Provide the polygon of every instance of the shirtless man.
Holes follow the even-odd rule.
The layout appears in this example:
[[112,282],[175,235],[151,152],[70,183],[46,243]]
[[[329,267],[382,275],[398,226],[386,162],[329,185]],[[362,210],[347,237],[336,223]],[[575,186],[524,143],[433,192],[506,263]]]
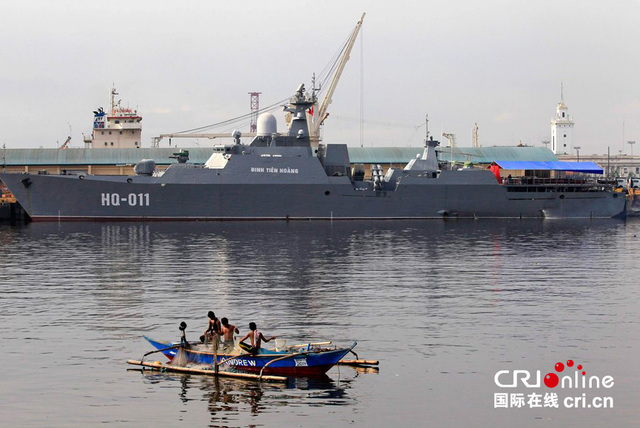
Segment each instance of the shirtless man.
[[262,341],[267,342],[277,338],[275,335],[267,339],[262,333],[257,330],[257,326],[254,322],[250,322],[249,326],[250,332],[245,335],[240,341],[241,342],[248,338],[251,338],[251,349],[248,351],[252,354],[258,354],[261,346]]
[[220,320],[222,325],[221,328],[221,332],[223,335],[222,344],[222,348],[224,352],[230,352],[235,347],[234,338],[234,333],[239,334],[239,329],[235,326],[228,323],[228,318],[224,317]]
[[208,325],[202,336],[200,338],[201,342],[206,343],[212,340],[214,334],[220,334],[221,330],[221,326],[220,321],[215,315],[214,311],[208,311]]

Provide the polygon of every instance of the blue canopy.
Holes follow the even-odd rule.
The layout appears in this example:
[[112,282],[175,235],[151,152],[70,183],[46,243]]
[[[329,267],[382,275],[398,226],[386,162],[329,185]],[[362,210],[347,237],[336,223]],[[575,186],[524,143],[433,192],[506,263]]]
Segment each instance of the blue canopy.
[[603,174],[603,168],[593,162],[573,162],[551,161],[494,161],[502,168],[508,170],[546,170],[565,171],[598,174]]

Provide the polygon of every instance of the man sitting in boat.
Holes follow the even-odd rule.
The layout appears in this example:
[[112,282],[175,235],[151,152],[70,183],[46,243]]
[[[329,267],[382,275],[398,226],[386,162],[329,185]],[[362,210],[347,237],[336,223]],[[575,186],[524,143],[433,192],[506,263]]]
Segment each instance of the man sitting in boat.
[[234,333],[239,334],[239,330],[236,326],[229,324],[228,319],[224,316],[221,320],[221,332],[223,336],[221,346],[222,351],[226,353],[230,352],[234,349],[235,345],[234,340]]
[[[250,322],[249,326],[250,332],[245,335],[240,341],[239,345],[243,349],[254,355],[258,354],[262,343],[262,341],[267,342],[277,338],[275,335],[267,339],[262,333],[257,330],[257,326],[254,322]],[[251,347],[247,344],[243,343],[246,338],[251,338]]]
[[219,335],[221,331],[220,321],[215,315],[214,311],[208,311],[208,325],[202,336],[200,336],[201,343],[207,343],[213,341],[214,334]]

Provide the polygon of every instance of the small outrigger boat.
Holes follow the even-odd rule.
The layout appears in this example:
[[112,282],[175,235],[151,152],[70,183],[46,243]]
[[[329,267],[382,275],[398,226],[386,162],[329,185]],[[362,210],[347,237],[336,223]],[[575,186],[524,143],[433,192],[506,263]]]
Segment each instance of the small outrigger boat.
[[318,376],[324,374],[335,365],[357,345],[355,341],[348,347],[331,349],[323,347],[331,342],[311,343],[272,350],[260,347],[260,352],[254,355],[247,352],[218,353],[214,351],[212,345],[199,344],[186,342],[176,343],[154,340],[144,335],[147,341],[168,358],[172,360],[181,353],[180,358],[185,358],[187,363],[204,365],[217,366],[224,370],[233,369],[244,372],[263,375],[302,376]]

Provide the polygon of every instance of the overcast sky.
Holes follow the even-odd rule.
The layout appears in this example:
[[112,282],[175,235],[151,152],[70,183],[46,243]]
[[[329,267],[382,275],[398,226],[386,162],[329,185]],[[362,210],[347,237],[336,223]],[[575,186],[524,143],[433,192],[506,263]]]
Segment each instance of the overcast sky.
[[[334,95],[324,131],[324,141],[360,146],[361,88],[364,123],[363,144],[368,147],[422,145],[425,117],[428,113],[430,133],[438,138],[443,132],[454,133],[459,146],[471,146],[472,128],[477,121],[481,146],[528,144],[537,147],[550,138],[550,124],[564,84],[564,100],[575,122],[574,145],[581,145],[581,154],[631,151],[627,140],[640,140],[640,7],[638,0],[582,1],[451,0],[447,1],[254,1],[228,2],[207,0],[175,1],[37,1],[3,2],[0,17],[0,142],[10,148],[56,148],[71,131],[72,147],[82,147],[82,133],[91,134],[92,111],[101,106],[108,108],[110,87],[115,83],[124,104],[138,109],[143,118],[143,147],[149,147],[152,136],[208,125],[250,112],[249,91],[261,91],[260,106],[270,105],[292,95],[299,83],[310,84],[312,74],[321,72],[344,43],[363,11],[367,13],[361,34]],[[183,146],[211,146],[212,140],[174,141]],[[281,113],[276,114],[280,132],[286,128]]]

